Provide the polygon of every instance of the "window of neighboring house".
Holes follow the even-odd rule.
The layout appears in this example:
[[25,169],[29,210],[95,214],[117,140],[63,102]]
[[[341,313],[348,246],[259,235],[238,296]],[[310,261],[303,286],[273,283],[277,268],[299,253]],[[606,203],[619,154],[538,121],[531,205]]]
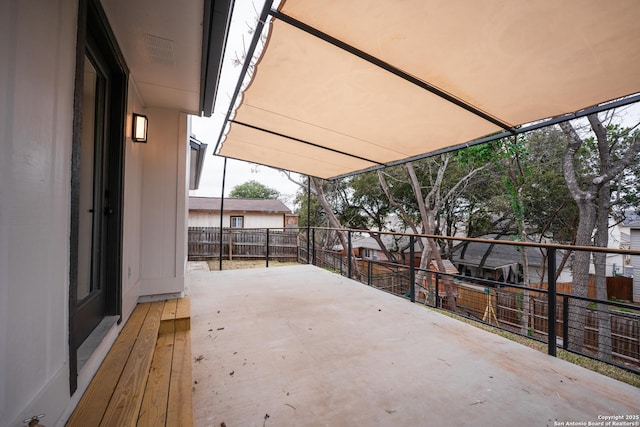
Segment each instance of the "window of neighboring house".
[[364,249],[364,258],[370,259],[377,260],[377,251],[372,249]]
[[231,216],[231,228],[244,228],[244,217],[242,216]]

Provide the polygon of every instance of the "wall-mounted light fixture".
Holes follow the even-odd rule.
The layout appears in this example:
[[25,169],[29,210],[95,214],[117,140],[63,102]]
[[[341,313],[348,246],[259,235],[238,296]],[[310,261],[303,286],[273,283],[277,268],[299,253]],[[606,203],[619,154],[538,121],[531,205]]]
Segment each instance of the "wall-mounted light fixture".
[[132,139],[135,142],[142,143],[146,143],[147,141],[148,121],[147,116],[133,113]]

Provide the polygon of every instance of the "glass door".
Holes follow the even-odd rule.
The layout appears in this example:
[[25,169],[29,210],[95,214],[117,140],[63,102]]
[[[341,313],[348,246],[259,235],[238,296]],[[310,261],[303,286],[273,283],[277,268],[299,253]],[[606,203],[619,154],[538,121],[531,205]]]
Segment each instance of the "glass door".
[[73,395],[77,387],[78,363],[78,349],[86,342],[82,352],[83,360],[95,349],[97,342],[86,340],[106,316],[121,315],[122,297],[122,242],[124,171],[124,147],[128,78],[126,64],[107,21],[99,0],[79,0],[77,63],[74,98],[74,127],[71,160],[71,221],[69,295],[69,356],[70,390]]
[[108,73],[96,54],[88,49],[84,58],[84,75],[82,101],[82,126],[79,153],[78,230],[77,275],[75,298],[76,309],[75,318],[75,330],[77,343],[82,343],[105,315],[104,269],[105,265],[104,258],[106,253],[105,240],[105,216],[109,213],[105,206],[104,170],[105,148],[107,139],[107,111]]

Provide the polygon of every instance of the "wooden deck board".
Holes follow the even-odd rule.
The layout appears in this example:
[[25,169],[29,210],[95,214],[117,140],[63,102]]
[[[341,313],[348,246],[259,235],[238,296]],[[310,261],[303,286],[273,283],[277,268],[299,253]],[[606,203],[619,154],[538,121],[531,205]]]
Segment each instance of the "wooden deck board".
[[67,424],[67,426],[182,426],[189,427],[193,425],[190,322],[190,301],[171,300],[139,304],[126,323]]
[[120,378],[122,368],[129,357],[150,307],[150,304],[139,304],[135,309],[110,350],[83,396],[68,422],[67,427],[99,426],[117,383]]
[[174,350],[174,334],[171,333],[159,334],[149,375],[137,424],[139,426],[164,426],[166,422],[167,410],[167,404],[169,397],[169,389],[172,372],[172,362]]
[[190,300],[188,296],[182,298],[177,301],[176,317],[175,324],[175,331],[185,331],[190,330]]
[[165,303],[163,311],[161,320],[171,320],[175,319],[176,315],[176,307],[177,309],[178,300],[176,299],[172,299],[170,300],[166,300]]
[[160,319],[164,305],[164,301],[152,303],[142,328],[130,356],[122,372],[122,377],[118,384],[110,401],[100,426],[131,426],[136,424],[150,367],[158,334]]
[[176,313],[178,301],[177,299],[173,299],[165,301],[165,305],[163,310],[160,327],[160,334],[173,333],[175,329],[175,325]]
[[172,369],[167,418],[166,426],[172,426],[189,427],[193,425],[192,388],[191,346],[190,331],[176,331],[175,336],[175,345]]

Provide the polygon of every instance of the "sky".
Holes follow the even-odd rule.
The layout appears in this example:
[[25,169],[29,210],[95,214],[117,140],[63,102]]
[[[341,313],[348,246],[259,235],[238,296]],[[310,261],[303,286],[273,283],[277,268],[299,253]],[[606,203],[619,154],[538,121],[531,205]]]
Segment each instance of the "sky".
[[[242,65],[237,60],[242,58],[244,53],[249,46],[253,35],[251,31],[254,27],[264,2],[260,0],[249,1],[243,0],[235,3],[223,64],[221,79],[213,115],[210,119],[191,115],[191,133],[200,141],[208,145],[202,174],[199,189],[189,193],[194,196],[203,196],[220,197],[222,192],[223,163],[225,159],[213,155],[213,151],[217,142]],[[225,184],[225,197],[236,186],[251,180],[255,180],[282,193],[280,199],[292,208],[295,195],[299,187],[288,179],[281,171],[265,166],[260,166],[245,162],[229,159],[227,163],[227,170]]]

